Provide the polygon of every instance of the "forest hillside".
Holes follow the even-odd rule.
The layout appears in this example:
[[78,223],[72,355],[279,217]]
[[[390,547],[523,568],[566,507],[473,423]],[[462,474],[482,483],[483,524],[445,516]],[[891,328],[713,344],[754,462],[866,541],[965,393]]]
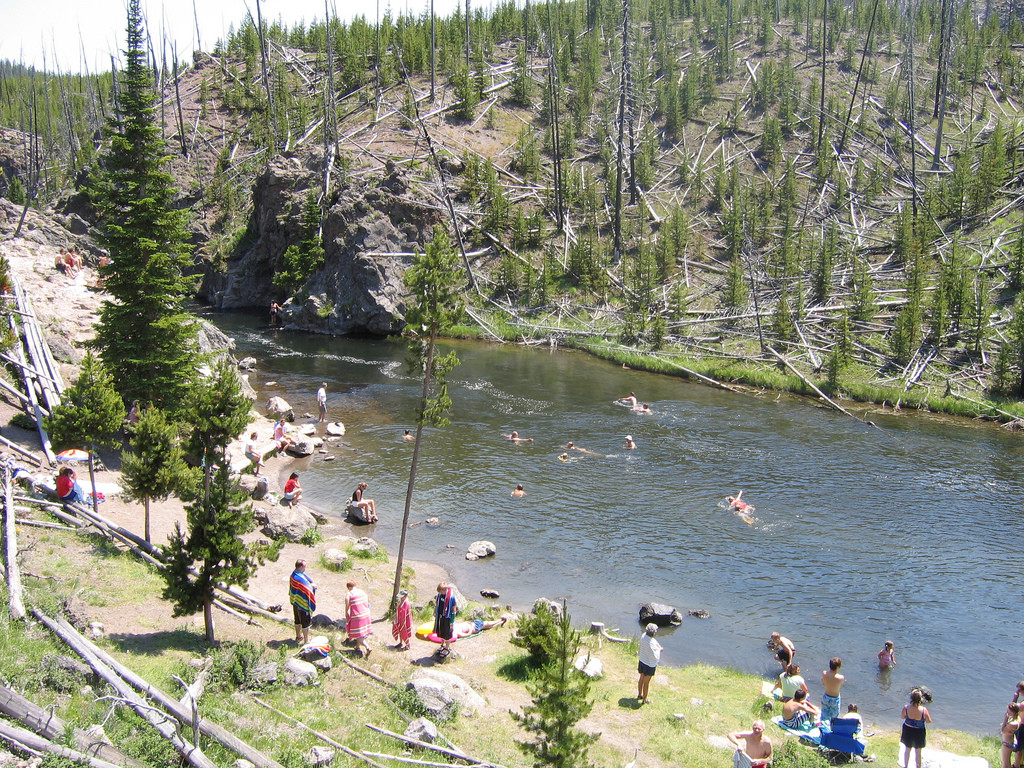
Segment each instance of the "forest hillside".
[[[1024,411],[1024,232],[1020,202],[1024,31],[1015,6],[956,2],[660,0],[579,0],[473,9],[444,18],[385,16],[381,23],[322,21],[292,27],[264,19],[244,19],[212,51],[181,60],[154,39],[152,59],[162,97],[160,116],[182,205],[191,209],[197,292],[221,306],[262,306],[280,300],[290,326],[322,332],[393,332],[402,326],[404,268],[439,225],[447,230],[465,268],[469,332],[500,339],[575,345],[633,366],[776,388],[1013,420]],[[0,192],[12,200],[89,219],[88,181],[105,122],[115,110],[116,75],[46,73],[0,63]]]

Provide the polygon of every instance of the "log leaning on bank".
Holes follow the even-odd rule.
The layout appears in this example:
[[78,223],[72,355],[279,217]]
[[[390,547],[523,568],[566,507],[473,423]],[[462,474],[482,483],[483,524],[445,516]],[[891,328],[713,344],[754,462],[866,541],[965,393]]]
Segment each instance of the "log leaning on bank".
[[[191,728],[193,724],[192,712],[171,696],[147,682],[83,636],[68,623],[62,619],[50,620],[48,626],[94,667],[91,656],[113,674],[139,692],[146,695],[162,707],[182,724]],[[254,764],[258,768],[283,768],[280,764],[244,742],[221,726],[206,719],[200,718],[199,729],[201,733]],[[69,637],[75,639],[75,645],[68,641]],[[40,612],[33,610],[37,617],[41,616]]]
[[17,748],[34,754],[41,753],[55,754],[68,760],[95,768],[122,768],[116,764],[99,758],[93,757],[69,748],[58,745],[43,737],[31,732],[0,720],[0,739],[11,744]]

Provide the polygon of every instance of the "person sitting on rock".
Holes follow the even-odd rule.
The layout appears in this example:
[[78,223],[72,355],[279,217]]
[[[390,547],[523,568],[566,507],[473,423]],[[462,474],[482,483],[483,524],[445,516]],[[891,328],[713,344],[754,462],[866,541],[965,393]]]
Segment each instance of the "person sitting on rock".
[[275,423],[274,427],[273,440],[277,443],[279,450],[284,451],[290,446],[295,445],[295,440],[288,436],[287,431],[286,421],[283,416]]
[[299,476],[298,472],[292,472],[284,487],[284,500],[293,506],[301,500],[302,494],[302,489],[298,480]]
[[367,483],[361,481],[352,495],[352,503],[359,507],[363,512],[366,522],[370,523],[377,522],[378,518],[375,507],[375,503],[373,499],[363,499],[363,493],[367,487]]
[[244,451],[245,457],[252,461],[255,466],[255,475],[260,476],[260,469],[264,466],[263,455],[257,447],[258,433],[254,431],[250,435],[249,439],[245,446]]

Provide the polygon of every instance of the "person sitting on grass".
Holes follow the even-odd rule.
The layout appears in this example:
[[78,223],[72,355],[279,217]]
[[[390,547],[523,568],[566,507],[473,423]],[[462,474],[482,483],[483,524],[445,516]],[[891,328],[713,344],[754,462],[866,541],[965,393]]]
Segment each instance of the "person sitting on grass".
[[782,717],[782,724],[788,728],[795,730],[810,731],[818,722],[820,718],[820,713],[817,707],[806,700],[807,692],[802,689],[796,689],[793,698],[783,704]]

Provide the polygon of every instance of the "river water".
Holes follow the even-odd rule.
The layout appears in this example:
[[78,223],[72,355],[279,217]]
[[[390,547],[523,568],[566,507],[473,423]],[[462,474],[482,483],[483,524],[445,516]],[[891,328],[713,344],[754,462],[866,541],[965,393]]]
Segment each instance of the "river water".
[[[872,414],[880,430],[786,396],[732,394],[668,377],[626,370],[577,352],[468,342],[451,344],[463,361],[450,378],[453,407],[449,428],[425,430],[411,520],[440,517],[440,528],[417,525],[408,532],[407,556],[444,565],[467,596],[491,587],[516,609],[528,609],[536,597],[565,598],[578,626],[597,620],[635,637],[638,605],[649,600],[712,613],[706,621],[687,617],[680,628],[660,632],[664,663],[706,662],[774,676],[779,671],[764,642],[774,629],[792,638],[815,704],[820,700],[820,675],[832,655],[844,658],[844,702],[856,701],[868,721],[894,726],[911,687],[926,684],[936,696],[931,710],[937,726],[994,734],[1024,668],[1021,575],[1024,438],[995,426],[909,415]],[[403,345],[385,341],[335,338],[270,331],[245,315],[214,315],[212,319],[260,363],[251,379],[261,398],[281,394],[299,414],[316,412],[315,389],[327,381],[329,418],[346,423],[345,445],[331,448],[337,461],[299,460],[305,502],[339,513],[358,480],[366,481],[382,522],[362,530],[396,552],[412,448],[401,436],[412,423],[420,383],[405,372]],[[751,526],[726,510],[724,498],[740,490],[756,510]],[[463,559],[468,545],[479,538],[495,542],[497,557],[473,563]],[[652,415],[636,415],[612,401],[632,390],[653,408]],[[895,641],[898,667],[880,674],[875,656],[886,639]],[[557,459],[569,439],[596,454],[574,453],[570,463]],[[501,436],[513,429],[536,442],[516,445]],[[521,481],[528,496],[513,500],[509,491]],[[626,434],[633,435],[638,450],[622,450]]]

